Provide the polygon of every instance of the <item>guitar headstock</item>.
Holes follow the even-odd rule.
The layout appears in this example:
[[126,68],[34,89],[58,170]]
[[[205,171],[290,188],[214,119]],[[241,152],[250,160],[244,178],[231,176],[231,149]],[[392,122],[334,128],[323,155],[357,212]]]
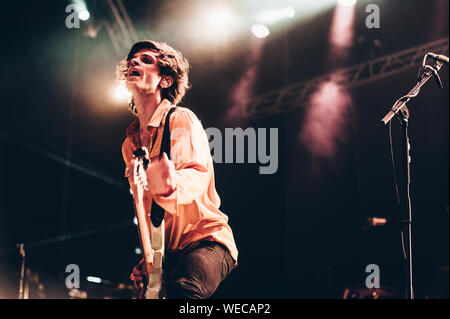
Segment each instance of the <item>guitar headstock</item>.
[[148,190],[147,185],[148,185],[147,181],[146,172],[145,172],[148,166],[149,162],[149,160],[145,157],[148,153],[146,149],[139,148],[133,152],[134,158],[134,173],[133,171],[134,182],[139,188],[144,190]]

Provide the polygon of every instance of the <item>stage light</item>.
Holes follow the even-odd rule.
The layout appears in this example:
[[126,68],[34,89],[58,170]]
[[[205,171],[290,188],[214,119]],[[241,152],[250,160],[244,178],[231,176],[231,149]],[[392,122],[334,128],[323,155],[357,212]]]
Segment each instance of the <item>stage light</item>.
[[[348,55],[348,49],[352,47],[354,38],[354,31],[355,7],[343,4],[341,0],[339,4],[335,8],[330,31],[330,40],[332,45],[333,55],[335,58],[338,55],[344,57],[344,55]],[[349,0],[345,2],[350,3]]]
[[85,10],[81,10],[83,11],[80,11],[78,15],[81,20],[85,21],[89,19],[90,15],[89,11]]
[[124,85],[120,85],[115,88],[114,93],[115,98],[120,101],[125,101],[131,98],[131,94],[126,88]]
[[271,24],[275,23],[292,15],[293,7],[289,7],[292,9],[276,9],[263,11],[257,14],[255,19],[259,22],[267,24]]
[[76,6],[78,14],[79,19],[83,21],[85,21],[89,19],[90,18],[90,14],[87,8],[85,1],[81,0],[72,0],[73,4]]
[[95,283],[101,283],[102,281],[102,279],[101,278],[92,276],[88,276],[86,279],[87,281]]
[[267,37],[270,33],[268,27],[262,24],[256,24],[251,27],[251,31],[254,36],[258,38],[263,38]]
[[212,26],[217,27],[225,26],[226,25],[231,22],[232,18],[232,14],[230,10],[226,9],[220,9],[217,13],[212,13],[209,17],[209,22]]
[[217,48],[219,46],[226,45],[233,35],[239,23],[235,12],[230,8],[223,6],[217,6],[202,6],[195,10],[195,14],[189,17],[189,28],[185,28],[183,31],[186,35],[186,39],[190,38],[190,45],[199,41],[207,41],[210,49],[213,47]]
[[293,18],[295,15],[295,10],[293,7],[289,6],[290,7],[262,11],[256,14],[255,19],[256,21],[261,23],[270,25],[280,21],[284,19]]
[[290,7],[286,8],[285,11],[286,17],[291,18],[293,18],[295,14],[295,12],[294,8]]
[[138,255],[140,255],[142,251],[141,250],[138,246],[136,249],[135,247],[135,253]]
[[339,0],[339,3],[343,5],[344,6],[349,7],[354,6],[357,2],[357,0]]
[[138,221],[136,217],[133,218],[133,223],[136,225],[138,225]]

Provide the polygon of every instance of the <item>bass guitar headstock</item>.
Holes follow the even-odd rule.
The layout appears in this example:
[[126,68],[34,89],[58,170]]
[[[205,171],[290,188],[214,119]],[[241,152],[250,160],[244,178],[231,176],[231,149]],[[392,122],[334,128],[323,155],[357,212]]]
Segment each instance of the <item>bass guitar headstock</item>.
[[148,155],[148,153],[145,149],[139,148],[133,152],[134,160],[134,173],[133,171],[134,182],[139,188],[147,191],[149,189],[147,188],[148,182],[147,184],[146,170],[150,161],[147,159],[146,155]]

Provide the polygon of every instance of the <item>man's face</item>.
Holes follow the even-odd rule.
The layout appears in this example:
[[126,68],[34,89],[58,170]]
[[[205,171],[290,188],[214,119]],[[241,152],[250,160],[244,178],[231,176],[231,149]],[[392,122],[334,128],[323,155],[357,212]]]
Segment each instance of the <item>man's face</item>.
[[149,49],[143,49],[134,54],[134,55],[129,62],[126,81],[127,88],[132,92],[136,92],[150,94],[156,94],[161,92],[160,82],[162,81],[158,64],[158,55],[160,54]]

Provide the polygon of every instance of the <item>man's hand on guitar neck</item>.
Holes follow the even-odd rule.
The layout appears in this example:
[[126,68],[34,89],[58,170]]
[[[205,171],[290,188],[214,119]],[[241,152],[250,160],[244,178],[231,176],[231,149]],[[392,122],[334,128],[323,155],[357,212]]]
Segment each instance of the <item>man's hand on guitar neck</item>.
[[142,258],[140,262],[134,267],[131,274],[130,273],[130,278],[133,282],[134,287],[138,290],[139,290],[139,298],[142,299],[145,293],[147,283],[147,279],[148,275],[146,270],[144,258]]
[[131,275],[130,273],[130,278],[133,282],[135,288],[138,289],[139,289],[139,284],[145,281],[146,279],[147,273],[145,265],[144,258],[142,258],[142,259],[133,269]]

